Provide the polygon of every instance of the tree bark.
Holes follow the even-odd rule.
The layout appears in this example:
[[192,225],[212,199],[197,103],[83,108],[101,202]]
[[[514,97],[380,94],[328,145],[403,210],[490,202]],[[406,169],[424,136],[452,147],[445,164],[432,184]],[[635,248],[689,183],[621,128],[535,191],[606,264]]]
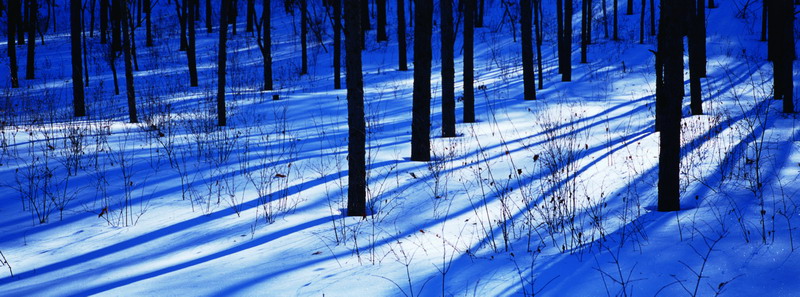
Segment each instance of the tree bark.
[[618,28],[618,0],[613,0],[613,35],[612,39],[615,41],[619,41]]
[[[146,17],[145,21],[146,25],[146,47],[151,47],[155,44],[154,43],[152,32],[152,22],[151,18],[152,12],[152,4],[151,0],[144,0],[144,2]],[[100,0],[103,1],[105,0]]]
[[82,117],[86,115],[84,93],[84,87],[82,73],[83,73],[81,55],[81,0],[70,0],[70,30],[71,52],[72,77],[73,83],[73,101],[74,117]]
[[542,0],[534,0],[534,18],[536,37],[537,62],[538,74],[538,88],[543,90],[543,72],[542,49],[542,5]]
[[442,81],[442,137],[456,137],[455,90],[454,42],[453,13],[453,2],[450,0],[440,0],[441,28],[441,47],[442,67],[441,71]]
[[559,54],[559,58],[563,58],[564,67],[561,71],[562,77],[562,81],[571,81],[572,65],[571,56],[572,50],[571,46],[572,40],[572,26],[573,4],[573,0],[564,0],[564,14],[563,37],[563,42],[562,53]]
[[[262,53],[264,60],[264,67],[263,71],[264,75],[264,90],[273,90],[272,60],[271,53],[271,0],[263,0],[262,14],[263,22],[262,26],[264,42],[262,45]],[[335,0],[340,1],[342,0]]]
[[683,68],[683,46],[680,2],[664,1],[661,8],[661,18],[658,35],[658,53],[661,57],[663,69],[663,83],[656,86],[662,90],[656,92],[661,98],[655,99],[663,102],[662,109],[656,111],[663,113],[663,121],[660,133],[659,172],[658,191],[658,211],[676,211],[680,209],[679,184],[681,103],[683,86],[682,76]]
[[702,62],[705,58],[700,50],[700,44],[705,42],[705,39],[702,35],[701,27],[704,26],[704,16],[699,14],[699,6],[704,6],[704,0],[689,0],[688,11],[689,17],[691,24],[689,27],[688,36],[689,66],[690,74],[690,104],[692,115],[703,115],[701,80],[700,82]]
[[26,70],[26,74],[25,79],[29,80],[35,78],[35,43],[38,15],[38,4],[36,0],[28,0],[27,8],[28,10],[28,22],[27,26],[28,32],[27,57]]
[[589,24],[588,15],[589,8],[588,4],[588,0],[581,0],[582,7],[581,16],[581,63],[587,63],[588,37],[589,32],[588,31]]
[[107,44],[108,27],[109,9],[108,0],[100,0],[100,44]]
[[333,9],[334,25],[334,39],[333,43],[334,51],[333,63],[334,73],[334,89],[341,89],[341,55],[342,57],[341,48],[341,40],[342,22],[341,18],[342,14],[342,5],[341,0],[333,0],[334,2]]
[[377,41],[379,42],[384,41],[388,41],[388,37],[386,33],[386,22],[387,24],[386,15],[386,0],[376,0],[377,16]]
[[228,14],[229,14],[228,10],[231,5],[227,2],[230,0],[220,0],[220,19],[218,65],[218,79],[217,102],[218,126],[227,126],[226,116],[225,90],[226,78],[227,46]]
[[187,22],[188,24],[188,38],[187,51],[188,65],[190,77],[190,86],[198,86],[198,81],[197,66],[196,57],[195,34],[195,24],[194,24],[196,16],[195,17],[196,10],[192,8],[194,1],[200,1],[198,0],[184,0],[184,5],[190,7],[188,10]]
[[212,33],[212,9],[211,0],[206,0],[205,3],[205,21],[206,29],[207,33]]
[[[8,13],[8,37],[8,44],[7,42],[8,50],[8,54],[10,61],[10,68],[11,82],[12,88],[19,88],[18,71],[18,67],[16,51],[16,28],[18,23],[16,19],[20,16],[12,13]],[[19,11],[19,0],[9,0],[8,8],[8,12]]]
[[126,89],[130,123],[138,123],[138,119],[135,95],[133,71],[131,56],[131,41],[128,22],[129,17],[126,3],[120,3],[120,21],[122,29],[122,43],[125,67],[126,85]]
[[406,33],[406,29],[403,0],[397,0],[397,17],[398,23],[397,27],[398,39],[398,62],[400,71],[408,71],[407,62],[407,56]]
[[417,3],[415,15],[417,22],[415,29],[414,50],[414,72],[412,118],[411,157],[411,161],[430,161],[430,112],[431,90],[431,61],[432,57],[431,42],[433,14],[433,1],[421,1]]
[[366,131],[361,53],[361,40],[362,36],[361,19],[361,0],[345,0],[345,8],[346,72],[348,119],[348,201],[347,216],[366,216],[366,135]]
[[520,0],[520,5],[521,15],[520,20],[522,37],[521,35],[523,79],[524,90],[523,95],[525,100],[536,100],[536,85],[533,62],[534,62],[532,36],[532,0]]
[[254,25],[253,21],[255,20],[255,0],[247,0],[246,5],[247,12],[246,13],[246,32],[254,32]]
[[[464,27],[463,32],[464,36],[463,73],[463,121],[466,123],[475,123],[474,98],[474,23],[475,0],[464,0]],[[417,26],[419,26],[419,20],[417,20]]]
[[633,15],[634,13],[634,5],[633,0],[627,0],[627,9],[626,14],[629,15]]

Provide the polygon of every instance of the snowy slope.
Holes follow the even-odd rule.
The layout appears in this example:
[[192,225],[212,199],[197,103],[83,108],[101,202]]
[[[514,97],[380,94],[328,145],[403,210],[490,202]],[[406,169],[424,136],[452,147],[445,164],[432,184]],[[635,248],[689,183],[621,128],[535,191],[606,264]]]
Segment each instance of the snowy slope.
[[[770,99],[772,66],[765,61],[766,44],[758,41],[760,7],[751,7],[745,18],[737,18],[738,1],[723,2],[708,11],[708,78],[703,79],[705,116],[688,116],[688,96],[684,110],[681,212],[656,213],[658,134],[652,131],[654,112],[653,36],[638,45],[638,15],[620,15],[620,43],[604,39],[599,2],[588,64],[578,64],[578,33],[574,35],[573,82],[561,82],[556,70],[555,26],[545,23],[544,61],[546,82],[536,101],[523,101],[519,43],[501,1],[489,0],[485,28],[476,29],[476,124],[457,124],[458,138],[432,138],[434,162],[409,162],[413,71],[398,72],[393,0],[389,5],[389,43],[375,43],[375,30],[369,32],[364,68],[368,131],[370,217],[345,218],[347,162],[346,90],[332,90],[331,28],[318,1],[310,1],[312,19],[324,26],[324,46],[312,37],[308,75],[300,76],[299,16],[287,14],[279,3],[273,3],[273,33],[276,91],[261,92],[261,57],[254,37],[244,32],[244,21],[229,42],[228,127],[217,128],[215,111],[217,34],[198,30],[199,87],[189,88],[185,54],[178,51],[178,28],[173,6],[156,9],[156,47],[139,46],[136,86],[143,124],[128,124],[122,61],[117,60],[122,94],[114,95],[113,79],[97,37],[89,39],[88,119],[72,120],[68,36],[62,25],[37,46],[37,79],[21,81],[22,89],[10,89],[8,78],[2,80],[3,123],[0,180],[0,248],[15,276],[0,265],[0,296],[153,296],[176,295],[306,296],[628,296],[632,295],[685,296],[794,296],[798,294],[800,204],[800,121],[780,113],[780,102]],[[432,136],[440,135],[439,43],[434,41]],[[456,93],[461,94],[461,37],[456,40]],[[554,6],[545,2],[545,21],[554,23]],[[60,24],[68,24],[66,6],[57,8]],[[25,51],[19,48],[20,66],[24,67]],[[136,31],[139,44],[145,33]]]

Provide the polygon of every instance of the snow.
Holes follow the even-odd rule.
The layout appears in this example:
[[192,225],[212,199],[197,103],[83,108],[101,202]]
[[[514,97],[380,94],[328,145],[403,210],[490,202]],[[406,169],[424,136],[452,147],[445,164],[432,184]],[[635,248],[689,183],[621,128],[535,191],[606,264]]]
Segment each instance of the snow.
[[[122,60],[117,59],[121,94],[115,96],[111,74],[97,37],[89,39],[88,119],[72,119],[68,37],[63,25],[36,47],[37,77],[12,90],[8,79],[2,79],[3,122],[0,184],[0,249],[11,267],[0,266],[0,296],[163,296],[167,295],[314,296],[610,296],[655,295],[792,296],[798,293],[800,204],[800,123],[795,115],[780,114],[780,102],[771,98],[771,65],[765,61],[766,43],[758,42],[760,7],[751,7],[747,19],[734,18],[740,8],[728,1],[708,11],[708,78],[703,79],[705,116],[689,116],[687,95],[682,130],[681,212],[655,212],[659,137],[652,129],[654,114],[653,36],[638,45],[638,15],[620,15],[620,43],[604,39],[599,5],[588,64],[578,64],[578,42],[573,43],[573,82],[561,82],[556,70],[554,6],[545,2],[544,84],[535,101],[523,101],[519,48],[500,2],[489,0],[485,28],[476,29],[476,124],[460,124],[461,104],[457,103],[457,138],[441,138],[440,92],[438,31],[433,34],[432,162],[409,162],[413,71],[398,72],[393,2],[389,4],[389,43],[375,43],[375,30],[369,32],[364,67],[368,136],[370,217],[345,217],[347,178],[346,90],[332,90],[331,29],[319,2],[310,1],[312,20],[323,20],[325,47],[311,36],[308,75],[299,76],[299,16],[288,15],[277,2],[272,9],[276,91],[261,92],[262,64],[255,38],[244,32],[244,21],[229,42],[228,127],[217,128],[215,112],[217,33],[197,32],[199,87],[189,88],[185,54],[177,51],[178,30],[172,6],[155,9],[156,47],[143,47],[144,28],[136,29],[140,71],[135,72],[141,125],[128,124]],[[461,40],[456,40],[456,93],[461,94]],[[38,202],[51,208],[37,215],[26,196]],[[60,25],[68,23],[67,7],[56,7]],[[74,176],[67,169],[76,156],[79,164]],[[17,50],[22,71],[27,53]],[[68,153],[77,142],[81,153]]]

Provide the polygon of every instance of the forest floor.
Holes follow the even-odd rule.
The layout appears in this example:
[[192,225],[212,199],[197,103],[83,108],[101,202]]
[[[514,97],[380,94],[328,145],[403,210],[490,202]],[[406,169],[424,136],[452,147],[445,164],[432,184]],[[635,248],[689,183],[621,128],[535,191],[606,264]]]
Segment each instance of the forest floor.
[[[458,138],[441,138],[439,28],[434,28],[432,92],[432,162],[409,162],[413,71],[397,71],[396,31],[390,16],[389,42],[376,43],[373,29],[363,55],[368,139],[368,217],[346,217],[347,163],[346,90],[333,90],[330,21],[318,2],[312,0],[309,74],[300,76],[299,15],[287,14],[277,2],[273,8],[275,91],[262,91],[262,60],[254,35],[244,32],[244,21],[228,43],[228,127],[216,127],[217,27],[209,34],[198,24],[199,87],[189,87],[185,53],[178,51],[177,19],[171,6],[155,9],[155,47],[143,47],[144,29],[137,29],[138,63],[135,80],[141,124],[128,124],[123,62],[116,58],[121,90],[116,96],[106,48],[94,37],[88,39],[87,118],[72,119],[67,7],[57,7],[59,33],[47,33],[36,47],[37,79],[21,81],[21,89],[11,89],[8,78],[0,81],[2,112],[0,171],[0,290],[1,296],[172,295],[317,296],[795,296],[800,290],[800,182],[800,120],[780,113],[780,101],[771,99],[772,67],[766,60],[766,43],[760,41],[760,6],[741,7],[739,1],[726,1],[708,12],[708,77],[702,80],[705,115],[691,117],[686,96],[682,126],[681,212],[656,212],[658,133],[653,132],[655,79],[654,64],[655,36],[638,45],[640,6],[633,15],[620,15],[620,42],[604,37],[601,7],[597,6],[588,64],[579,64],[578,42],[574,42],[573,82],[561,82],[556,69],[554,6],[544,4],[544,85],[533,102],[522,100],[522,72],[516,6],[507,9],[498,1],[488,0],[484,28],[475,30],[476,124],[461,124],[461,102],[457,102]],[[462,36],[456,35],[456,93],[462,90]],[[24,70],[26,51],[18,47],[20,70]],[[396,16],[393,1],[387,15]],[[9,65],[5,51],[0,64]],[[409,27],[409,51],[413,44]]]

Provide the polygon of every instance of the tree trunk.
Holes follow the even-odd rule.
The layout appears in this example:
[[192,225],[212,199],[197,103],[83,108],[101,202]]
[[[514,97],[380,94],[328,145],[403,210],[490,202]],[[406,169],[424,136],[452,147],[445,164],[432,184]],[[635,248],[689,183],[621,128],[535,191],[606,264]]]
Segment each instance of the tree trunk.
[[702,32],[700,28],[704,25],[704,16],[698,14],[699,11],[698,6],[704,6],[704,0],[688,0],[688,12],[691,25],[689,26],[688,37],[689,66],[690,74],[690,104],[692,115],[703,115],[702,100],[702,92],[700,78],[700,67],[702,67],[701,60],[706,59],[701,55],[700,48],[700,44],[706,42],[702,35],[701,37]]
[[179,51],[186,51],[188,46],[187,33],[187,25],[188,27],[187,21],[188,7],[185,0],[183,4],[179,4],[181,0],[175,0],[178,7],[176,7],[179,20],[180,24],[180,38]]
[[[155,44],[154,43],[152,32],[152,22],[151,18],[152,12],[152,4],[151,0],[144,0],[144,4],[146,12],[146,47],[151,47]],[[100,0],[103,1],[105,0]]]
[[698,73],[699,77],[703,78],[707,76],[707,45],[706,41],[707,35],[706,21],[705,4],[705,0],[696,0],[699,2],[697,6],[697,23],[698,37],[697,37],[700,42],[698,42],[698,57],[700,57],[698,64]]
[[218,65],[218,79],[217,102],[218,122],[218,126],[226,126],[226,112],[225,95],[226,73],[227,47],[228,14],[229,14],[228,10],[231,5],[227,2],[230,0],[221,0],[220,8],[220,17]]
[[442,137],[456,137],[455,92],[455,87],[454,44],[453,11],[453,2],[450,0],[440,0],[441,28],[441,49],[442,67],[441,71],[442,81]]
[[184,0],[184,5],[190,7],[188,10],[187,22],[188,24],[188,46],[187,51],[188,65],[190,77],[190,86],[198,86],[198,81],[197,66],[196,57],[195,34],[195,24],[194,24],[196,16],[195,17],[196,10],[192,8],[194,1],[200,1],[198,0]]
[[246,4],[247,8],[246,17],[246,32],[254,32],[254,25],[253,21],[255,20],[255,0],[247,0]]
[[564,67],[561,72],[562,76],[562,81],[571,81],[571,63],[572,63],[571,59],[572,47],[571,49],[572,37],[572,26],[573,4],[573,0],[565,0],[564,5],[563,45],[562,52],[558,56],[563,58]]
[[301,64],[301,70],[300,74],[303,75],[308,73],[308,65],[307,44],[308,22],[308,13],[307,0],[300,0],[301,18],[301,55],[302,59]]
[[[262,9],[263,29],[264,42],[262,45],[262,53],[264,60],[264,90],[272,90],[273,88],[272,68],[271,45],[271,0],[264,0]],[[342,0],[335,0],[340,1]]]
[[109,9],[108,0],[100,0],[100,44],[106,44],[107,42],[108,25]]
[[608,20],[607,9],[607,5],[606,0],[602,0],[602,4],[601,2],[602,8],[603,18],[604,32],[604,36],[605,38],[609,38]]
[[415,34],[414,43],[414,71],[412,115],[411,160],[414,161],[430,161],[430,113],[431,91],[431,63],[432,57],[431,42],[433,14],[433,1],[421,1],[417,3],[417,8],[415,14],[417,25],[414,30]]
[[[16,16],[12,13],[8,13],[8,36],[7,34],[8,40],[7,46],[8,48],[8,54],[10,61],[10,68],[11,82],[12,88],[19,88],[18,73],[18,67],[16,51],[16,39],[15,41],[17,26],[18,23],[16,19],[19,15]],[[18,11],[19,1],[21,0],[9,0],[8,9],[9,12]]]
[[537,60],[538,76],[538,89],[543,89],[543,72],[542,49],[542,10],[542,0],[534,0],[534,18],[536,37]]
[[485,2],[485,0],[477,0],[475,0],[480,2],[478,4],[476,1],[477,6],[475,10],[474,11],[476,15],[475,18],[475,27],[480,28],[482,28],[484,25]]
[[[471,123],[475,122],[474,98],[474,27],[473,23],[475,7],[475,0],[464,0],[464,27],[463,31],[464,37],[463,46],[464,50],[463,59],[463,119],[464,123]],[[419,20],[417,20],[418,24],[419,27]]]
[[523,96],[525,100],[536,100],[536,83],[534,73],[533,58],[532,29],[532,0],[520,0],[520,5],[521,15],[520,19],[521,29],[522,57],[523,79],[524,89]]
[[656,111],[663,113],[663,121],[660,133],[659,172],[658,191],[658,211],[676,211],[680,209],[679,184],[680,144],[680,136],[681,104],[683,85],[682,76],[683,68],[683,46],[680,2],[664,1],[661,8],[661,18],[658,35],[658,53],[663,63],[663,84],[656,86],[662,90],[657,91],[658,100],[663,101],[663,109]]
[[36,0],[28,0],[27,8],[28,10],[28,37],[27,52],[26,75],[25,79],[34,79],[35,77],[34,73],[35,67],[35,38],[38,16],[38,4]]
[[405,17],[404,13],[403,0],[397,0],[397,18],[398,22],[397,26],[398,40],[398,55],[399,71],[408,71],[407,62],[407,55],[406,34]]
[[131,41],[128,22],[129,15],[127,9],[127,4],[121,2],[120,9],[120,21],[122,28],[122,38],[126,81],[126,89],[130,123],[138,123],[137,109],[136,104],[134,84],[133,69],[131,57]]
[[70,0],[70,30],[71,52],[72,75],[73,85],[73,97],[74,117],[82,117],[86,115],[85,107],[83,79],[82,75],[81,44],[81,0]]
[[342,5],[341,0],[333,0],[334,2],[333,9],[334,25],[334,39],[333,43],[334,51],[333,63],[334,73],[334,89],[342,89],[341,82],[341,40],[342,22],[341,18],[342,12]]
[[361,13],[361,0],[345,0],[345,7],[346,73],[348,120],[348,201],[347,216],[366,216],[366,134],[361,53]]
[[388,37],[386,33],[386,0],[376,0],[377,16],[377,41],[381,42],[382,41],[388,41]]
[[627,9],[626,14],[629,15],[633,15],[634,13],[634,5],[633,0],[627,0]]

